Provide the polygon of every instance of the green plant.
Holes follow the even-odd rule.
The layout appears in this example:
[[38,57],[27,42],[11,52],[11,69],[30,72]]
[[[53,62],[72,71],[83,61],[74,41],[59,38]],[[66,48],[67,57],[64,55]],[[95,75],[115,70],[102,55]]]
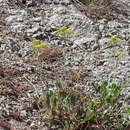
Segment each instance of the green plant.
[[70,30],[65,26],[64,26],[59,29],[57,31],[61,37],[61,41],[62,39],[65,43],[66,44],[68,43],[66,42],[70,42],[72,41],[68,40],[68,35],[74,34],[75,33],[71,30]]
[[77,80],[81,77],[81,72],[80,71],[76,72],[75,70],[74,74]]
[[[111,85],[108,84],[108,82],[104,82],[100,85],[97,84],[94,89],[95,90],[95,94],[96,96],[91,97],[93,96],[83,93],[85,92],[75,90],[75,91],[71,88],[65,87],[65,85],[60,82],[56,85],[58,86],[58,91],[54,92],[55,91],[46,91],[42,96],[41,101],[45,103],[47,108],[47,111],[43,114],[41,119],[45,121],[45,122],[49,124],[49,126],[58,124],[60,128],[68,130],[79,130],[95,128],[95,130],[97,129],[101,129],[110,128],[120,129],[124,127],[123,125],[122,114],[121,109],[122,103],[119,102],[121,87],[121,86],[114,83]],[[129,109],[124,112],[129,113]]]
[[[39,58],[39,56],[40,56],[42,52],[42,48],[47,46],[49,44],[45,43],[41,43],[43,42],[39,40],[34,40],[33,43],[29,44],[29,46],[30,46],[34,49],[32,50],[34,54],[34,55],[37,60],[37,67],[36,67],[38,72],[40,75],[40,81],[42,81],[42,64]],[[27,77],[25,74],[24,77],[31,85],[31,87],[32,85],[35,90],[37,95],[37,98],[39,98],[39,94],[36,87],[35,88],[35,84],[34,86]]]
[[39,82],[40,80],[42,84],[43,87],[44,85],[45,84],[43,80],[42,67],[42,63],[40,59],[41,58],[39,58],[42,53],[42,48],[46,47],[48,44],[49,43],[43,43],[42,41],[38,40],[34,40],[32,45],[31,43],[30,45],[33,49],[33,51],[37,59],[37,70],[40,76],[39,80],[40,78]]
[[29,44],[33,49],[33,51],[36,57],[39,58],[39,57],[41,53],[41,48],[45,47],[49,44],[45,43],[41,43],[43,42],[39,40],[35,40],[34,39],[33,44]]
[[111,0],[103,0],[104,5],[105,5],[109,4]]
[[115,51],[117,50],[116,47],[117,45],[118,47],[118,43],[120,40],[119,39],[115,37],[111,37],[110,42],[112,42],[114,46],[113,47],[115,48],[112,49],[113,55],[114,53],[115,63],[116,68],[119,60],[120,55],[121,56],[125,54],[121,51]]
[[115,43],[112,45],[115,45],[115,47],[120,40],[116,37],[114,36],[112,36],[109,41],[110,42]]
[[[118,37],[112,36],[109,41],[108,43],[109,43],[111,44],[104,49],[111,48],[113,49],[111,49],[115,60],[115,66],[116,68],[120,57],[124,55],[125,54],[121,51],[118,51],[118,47],[121,46],[117,43],[121,40],[117,38]],[[106,42],[106,43],[107,43],[108,42]]]

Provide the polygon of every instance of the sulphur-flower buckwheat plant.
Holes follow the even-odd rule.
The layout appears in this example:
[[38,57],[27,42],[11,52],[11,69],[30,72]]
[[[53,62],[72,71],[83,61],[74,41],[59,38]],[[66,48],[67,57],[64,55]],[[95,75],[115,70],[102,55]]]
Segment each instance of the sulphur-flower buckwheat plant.
[[[47,46],[49,44],[45,43],[41,42],[43,41],[38,40],[34,40],[33,43],[32,43],[28,45],[34,49],[32,50],[34,54],[37,59],[37,64],[36,69],[38,72],[40,76],[40,77],[39,81],[42,82],[42,87],[44,85],[43,81],[42,68],[42,63],[40,59],[39,60],[39,56],[40,56],[42,52],[42,48]],[[31,83],[29,79],[28,79],[26,75],[23,77],[29,82],[36,92],[37,96],[36,98],[39,98],[39,93],[36,86]],[[39,104],[38,107],[39,109]]]
[[61,37],[61,41],[62,39],[65,43],[66,45],[67,43],[68,42],[73,42],[69,40],[69,36],[72,34],[74,34],[74,32],[66,27],[67,26],[64,26],[62,27],[61,28],[57,30],[57,32]]
[[36,57],[37,55],[39,57],[41,53],[41,48],[45,47],[49,44],[45,43],[41,42],[43,41],[38,40],[34,40],[33,43],[32,45],[32,43],[28,45],[31,46],[33,49],[33,51]]

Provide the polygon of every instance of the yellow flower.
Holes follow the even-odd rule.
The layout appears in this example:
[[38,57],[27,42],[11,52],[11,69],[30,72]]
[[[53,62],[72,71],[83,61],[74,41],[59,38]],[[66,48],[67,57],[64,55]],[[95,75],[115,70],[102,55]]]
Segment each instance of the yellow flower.
[[43,43],[39,45],[31,44],[30,45],[31,47],[36,48],[46,47],[48,44],[46,44],[48,43],[44,44]]
[[42,46],[40,47],[45,47],[49,44],[45,43],[40,45]]
[[56,31],[58,32],[58,33],[66,30],[68,28],[64,26],[62,27]]
[[63,35],[64,32],[68,34],[72,34],[75,33],[71,30],[67,29],[68,28],[64,26],[57,30],[57,32],[61,35]]
[[75,33],[71,30],[67,29],[64,31],[68,34],[73,34]]
[[58,30],[64,31],[68,28],[65,26],[62,27]]
[[120,39],[119,39],[114,36],[112,36],[109,41],[110,42],[112,42],[116,43],[120,41]]
[[[35,44],[30,44],[31,47],[36,48],[46,47],[48,44],[46,43],[42,43],[42,41],[38,40],[34,40],[33,43]],[[38,44],[38,45],[37,46],[37,44]]]
[[118,51],[117,53],[118,57],[119,55],[123,55],[124,53],[122,51]]
[[42,44],[42,41],[38,40],[34,40],[33,42],[38,44]]
[[64,32],[61,31],[57,32],[61,35],[63,35]]

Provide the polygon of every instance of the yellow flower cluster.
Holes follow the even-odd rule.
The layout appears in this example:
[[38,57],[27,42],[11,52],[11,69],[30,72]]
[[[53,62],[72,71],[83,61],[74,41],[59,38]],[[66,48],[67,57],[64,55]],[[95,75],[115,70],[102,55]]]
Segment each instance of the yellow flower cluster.
[[69,34],[73,34],[75,33],[71,30],[70,30],[66,28],[68,27],[64,26],[57,30],[57,32],[61,35],[65,34],[63,33]]
[[33,43],[35,44],[30,44],[31,47],[36,48],[46,47],[48,44],[46,43],[41,42],[43,41],[38,40],[34,40]]
[[109,42],[113,42],[116,43],[120,41],[117,37],[113,36],[112,36],[109,41]]
[[117,53],[118,57],[119,55],[123,55],[125,54],[121,51],[118,51]]

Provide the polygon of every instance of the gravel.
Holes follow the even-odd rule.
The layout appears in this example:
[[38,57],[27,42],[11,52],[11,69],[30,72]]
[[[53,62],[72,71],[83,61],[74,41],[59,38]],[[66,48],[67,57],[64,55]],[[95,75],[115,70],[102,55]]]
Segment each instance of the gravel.
[[[33,96],[37,94],[33,87],[32,89],[32,84],[37,87],[38,92],[41,93],[43,88],[46,84],[47,89],[56,89],[56,80],[61,80],[67,84],[69,83],[73,83],[73,87],[78,86],[84,86],[89,85],[87,89],[91,90],[93,83],[100,82],[106,80],[110,82],[114,82],[122,84],[123,88],[123,93],[126,94],[126,99],[124,107],[129,109],[130,105],[129,101],[130,93],[130,16],[127,17],[112,10],[112,12],[116,18],[114,19],[103,19],[96,21],[96,22],[90,19],[81,12],[73,5],[72,1],[66,0],[47,0],[42,4],[33,4],[34,2],[31,0],[27,0],[26,6],[22,2],[18,5],[12,0],[12,3],[8,0],[0,1],[0,8],[4,11],[7,16],[1,16],[6,24],[0,25],[5,29],[0,31],[0,67],[2,66],[6,69],[13,68],[17,69],[25,73],[27,77],[26,80],[23,74],[18,76],[14,75],[5,77],[3,78],[0,73],[0,80],[2,81],[6,79],[11,80],[12,84],[24,84],[28,88],[29,86],[30,90],[26,91],[22,94],[18,95],[18,102],[14,103],[8,96],[4,96],[0,94],[0,115],[1,119],[5,119],[2,113],[3,111],[7,112],[10,108],[9,106],[15,107],[20,105],[21,114],[27,119],[26,114],[30,113],[25,109],[25,105],[31,101]],[[50,58],[55,52],[51,55],[52,50],[48,55],[48,60],[42,62],[42,71],[43,79],[44,83],[40,83],[38,74],[36,70],[36,64],[37,66],[36,58],[33,58],[32,48],[27,45],[35,39],[39,39],[44,42],[48,42],[48,47],[53,49],[57,48],[62,51],[62,55],[55,55],[54,58]],[[41,123],[35,120],[38,118],[38,113],[34,111],[28,115],[28,120],[23,126],[28,129],[34,129],[32,128],[38,126],[40,127],[35,129],[46,129],[43,124],[39,124]],[[56,30],[64,26],[65,26],[76,33],[66,37],[71,41],[64,42],[63,38],[57,34]],[[86,72],[87,74],[84,78],[80,83],[74,82],[68,77],[74,72],[77,71]],[[126,13],[130,14],[130,1],[124,1],[124,5],[120,0],[118,7],[119,9],[123,9]],[[116,47],[109,47],[111,43],[109,41],[112,36],[114,36],[120,39]],[[19,49],[16,53],[10,50],[16,45],[18,45]],[[8,43],[10,38],[17,43],[12,46]],[[122,51],[124,55],[118,56],[114,56],[118,51]],[[10,119],[10,124],[14,124],[15,120]],[[4,69],[4,75],[9,74]],[[4,104],[5,100],[7,102],[6,107]],[[30,122],[30,128],[27,124]],[[23,96],[22,103],[20,100]],[[125,6],[127,2],[129,6]],[[113,48],[116,50],[113,53]],[[130,115],[128,118],[130,119]]]

